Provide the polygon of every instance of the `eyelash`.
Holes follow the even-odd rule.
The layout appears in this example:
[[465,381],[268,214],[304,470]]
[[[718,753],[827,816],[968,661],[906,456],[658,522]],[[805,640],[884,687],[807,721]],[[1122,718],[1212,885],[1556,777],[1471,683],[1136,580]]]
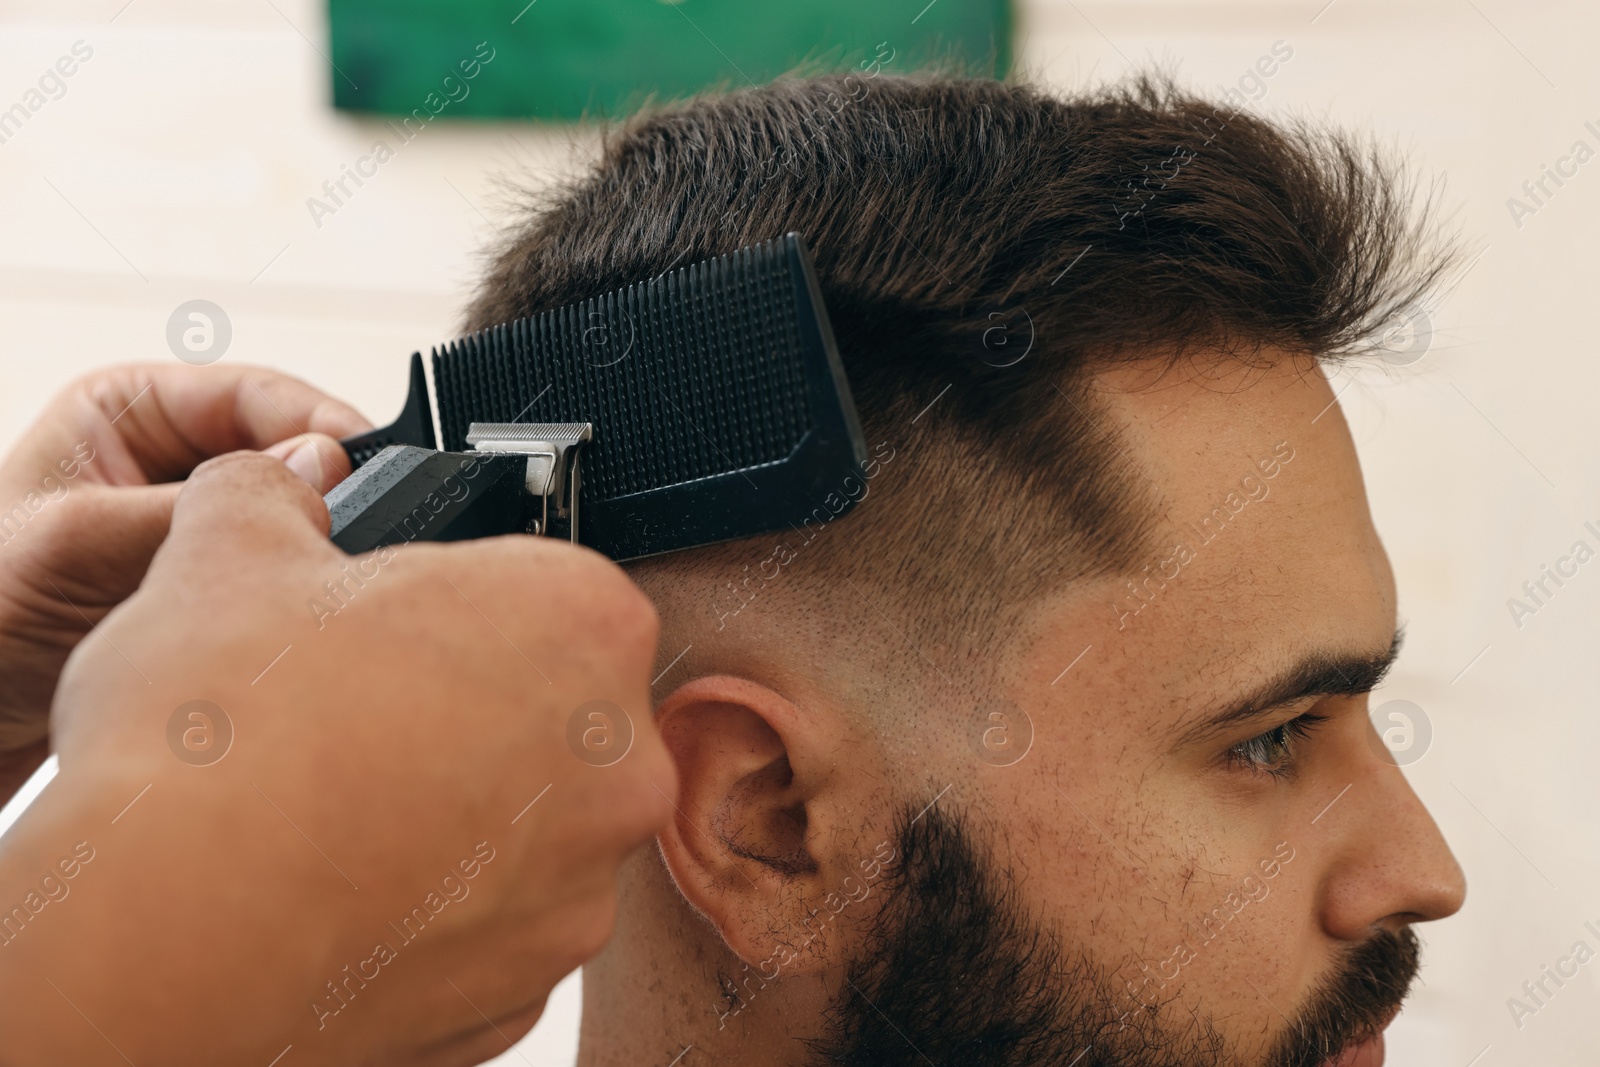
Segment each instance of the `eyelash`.
[[[1316,727],[1327,721],[1327,716],[1312,712],[1307,712],[1266,732],[1234,745],[1227,753],[1228,763],[1255,774],[1263,774],[1282,779],[1292,776],[1296,767],[1295,744],[1313,733]],[[1281,753],[1275,760],[1270,753],[1275,750]]]

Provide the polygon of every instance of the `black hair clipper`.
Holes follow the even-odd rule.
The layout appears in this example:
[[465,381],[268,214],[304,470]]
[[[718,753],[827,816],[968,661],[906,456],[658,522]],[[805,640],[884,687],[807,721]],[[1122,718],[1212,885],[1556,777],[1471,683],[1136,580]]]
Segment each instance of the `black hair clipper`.
[[691,265],[589,300],[472,334],[432,351],[433,389],[443,450],[439,450],[421,354],[412,354],[407,405],[393,424],[343,441],[356,471],[326,496],[334,542],[351,554],[415,540],[445,541],[522,532],[569,538],[619,561],[752,536],[804,522],[831,497],[852,501],[842,484],[866,462],[864,442],[808,253],[800,234],[790,235]]

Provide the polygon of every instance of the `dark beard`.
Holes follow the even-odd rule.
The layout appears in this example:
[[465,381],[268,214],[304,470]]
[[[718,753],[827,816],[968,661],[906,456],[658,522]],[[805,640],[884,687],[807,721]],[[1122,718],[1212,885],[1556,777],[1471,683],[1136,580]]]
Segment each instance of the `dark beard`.
[[[930,809],[914,822],[909,808],[898,820],[899,861],[883,884],[885,902],[865,943],[870,947],[847,969],[846,982],[826,1012],[824,1037],[810,1043],[815,1063],[853,1067],[1234,1067],[1242,1064],[1208,1020],[1174,1005],[1144,1005],[1131,1013],[1108,968],[1063,948],[1058,939],[1031,923],[1017,901],[1009,871],[1003,880],[981,857],[962,817]],[[1418,969],[1420,946],[1408,927],[1398,934],[1379,932],[1348,954],[1343,966],[1295,1014],[1260,1067],[1317,1067],[1348,1044],[1377,1032],[1398,1007]]]

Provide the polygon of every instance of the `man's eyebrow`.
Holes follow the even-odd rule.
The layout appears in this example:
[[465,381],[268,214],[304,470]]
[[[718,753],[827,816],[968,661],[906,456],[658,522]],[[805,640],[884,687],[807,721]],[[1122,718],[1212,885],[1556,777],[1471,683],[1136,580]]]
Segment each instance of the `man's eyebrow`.
[[1403,629],[1397,629],[1388,648],[1383,652],[1367,655],[1314,653],[1304,657],[1288,670],[1246,695],[1229,700],[1222,710],[1206,715],[1180,735],[1176,747],[1191,745],[1266,716],[1275,710],[1311,697],[1366,694],[1378,686],[1396,661],[1403,641]]

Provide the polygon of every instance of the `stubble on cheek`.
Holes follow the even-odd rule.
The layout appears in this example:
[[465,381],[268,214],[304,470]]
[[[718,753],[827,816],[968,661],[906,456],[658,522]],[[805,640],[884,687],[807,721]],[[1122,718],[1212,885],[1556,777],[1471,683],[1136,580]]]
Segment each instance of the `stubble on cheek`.
[[[1262,1048],[1273,1033],[1270,1010],[1239,976],[1261,975],[1269,967],[1278,891],[1293,867],[1283,867],[1273,881],[1264,880],[1255,861],[1227,855],[1215,844],[1216,829],[1197,816],[1193,798],[1163,795],[1153,774],[1098,777],[1095,789],[1059,787],[1059,816],[1022,840],[1016,870],[1040,872],[1041,860],[1054,870],[1034,880],[1032,907],[1071,944],[1082,949],[1110,975],[1111,1017],[1154,1010],[1175,1020],[1191,1011],[1231,1018],[1229,1040],[1241,1048]],[[1127,766],[1142,755],[1127,753],[1107,759],[1101,766]]]

